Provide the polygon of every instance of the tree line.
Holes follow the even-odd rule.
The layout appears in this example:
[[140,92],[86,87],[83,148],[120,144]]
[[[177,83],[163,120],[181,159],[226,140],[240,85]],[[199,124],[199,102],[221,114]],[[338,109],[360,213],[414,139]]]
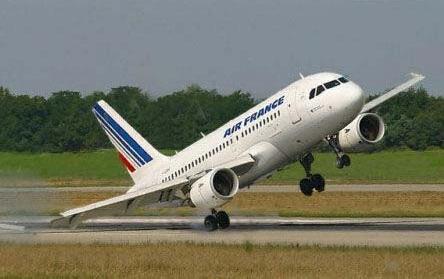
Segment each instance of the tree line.
[[[160,149],[182,149],[201,137],[201,132],[206,134],[258,103],[248,92],[236,91],[227,95],[220,94],[215,90],[207,90],[193,84],[185,89],[154,99],[140,88],[127,86],[113,88],[108,92],[96,92],[86,95],[73,91],[63,91],[52,93],[50,97],[33,96],[13,94],[6,88],[0,86],[0,151],[50,152],[79,151],[93,150],[112,147],[101,129],[91,111],[93,104],[103,98],[153,145]],[[424,88],[410,90],[390,100],[376,110],[381,115],[388,126],[384,140],[378,148],[408,147],[419,151],[432,146],[444,148],[444,98],[428,95]]]

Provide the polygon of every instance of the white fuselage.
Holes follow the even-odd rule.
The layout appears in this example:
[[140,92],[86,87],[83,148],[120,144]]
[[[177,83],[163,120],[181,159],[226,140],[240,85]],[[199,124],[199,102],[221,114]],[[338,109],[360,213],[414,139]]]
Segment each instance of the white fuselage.
[[194,143],[171,157],[170,162],[156,166],[155,170],[151,169],[146,181],[143,185],[134,185],[135,188],[145,187],[182,177],[190,177],[233,160],[246,153],[250,154],[257,163],[247,172],[239,177],[240,187],[244,187],[263,177],[267,176],[278,169],[300,158],[328,135],[336,133],[343,128],[359,115],[364,103],[364,98],[362,90],[358,85],[350,81],[342,83],[324,91],[317,96],[309,99],[309,94],[312,89],[330,81],[339,79],[342,75],[331,73],[318,73],[296,81],[265,100]]

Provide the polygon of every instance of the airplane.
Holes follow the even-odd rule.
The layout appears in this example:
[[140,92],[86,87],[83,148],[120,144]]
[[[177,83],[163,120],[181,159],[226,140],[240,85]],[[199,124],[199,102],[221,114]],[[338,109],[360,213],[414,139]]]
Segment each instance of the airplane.
[[103,216],[125,215],[136,208],[153,206],[172,207],[190,206],[208,210],[209,214],[204,218],[203,226],[209,231],[228,228],[230,224],[229,214],[220,209],[234,197],[241,189],[251,185],[257,180],[268,177],[289,164],[299,161],[304,169],[306,176],[300,180],[299,188],[304,195],[311,196],[314,190],[321,192],[325,190],[325,181],[321,174],[312,174],[311,167],[314,159],[311,150],[322,141],[326,141],[336,155],[336,167],[341,168],[350,166],[351,162],[350,157],[345,153],[367,150],[383,138],[385,131],[385,125],[381,117],[370,110],[424,79],[423,75],[412,73],[410,79],[368,103],[364,103],[364,93],[360,86],[345,76],[337,73],[324,72],[302,77],[209,134],[205,135],[194,143],[172,156],[163,155],[150,144],[111,107],[103,99],[94,104],[92,110],[100,125],[118,152],[118,156],[135,184],[124,194],[91,204],[60,213],[61,217],[52,221],[52,226],[67,226],[74,228],[86,220]]

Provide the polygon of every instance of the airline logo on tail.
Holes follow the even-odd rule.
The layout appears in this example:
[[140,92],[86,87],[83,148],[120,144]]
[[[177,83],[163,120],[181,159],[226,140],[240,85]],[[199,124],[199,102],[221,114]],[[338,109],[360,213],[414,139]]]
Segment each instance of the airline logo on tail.
[[154,159],[133,139],[133,138],[119,123],[112,118],[110,114],[106,112],[104,108],[101,107],[99,103],[96,103],[93,108],[93,112],[101,125],[114,145],[118,150],[120,159],[130,172],[134,172],[137,168],[142,166]]

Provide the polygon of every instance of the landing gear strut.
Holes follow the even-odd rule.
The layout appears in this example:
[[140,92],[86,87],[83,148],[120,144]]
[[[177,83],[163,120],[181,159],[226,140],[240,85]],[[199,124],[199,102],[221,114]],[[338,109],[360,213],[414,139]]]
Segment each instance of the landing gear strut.
[[221,229],[225,229],[229,227],[230,225],[230,220],[228,214],[224,211],[217,211],[214,209],[212,209],[212,214],[205,217],[204,221],[204,225],[207,231],[213,231],[219,228]]
[[310,152],[300,159],[300,162],[304,168],[306,175],[306,177],[301,180],[300,183],[300,189],[303,194],[307,196],[311,196],[313,192],[314,189],[319,192],[321,192],[325,190],[325,181],[323,177],[319,174],[311,174],[311,164],[313,163],[314,159],[312,154]]
[[351,162],[351,161],[350,157],[346,154],[345,155],[339,145],[337,135],[332,135],[334,136],[327,136],[325,139],[336,155],[336,167],[340,169],[341,169],[345,166],[350,166]]

